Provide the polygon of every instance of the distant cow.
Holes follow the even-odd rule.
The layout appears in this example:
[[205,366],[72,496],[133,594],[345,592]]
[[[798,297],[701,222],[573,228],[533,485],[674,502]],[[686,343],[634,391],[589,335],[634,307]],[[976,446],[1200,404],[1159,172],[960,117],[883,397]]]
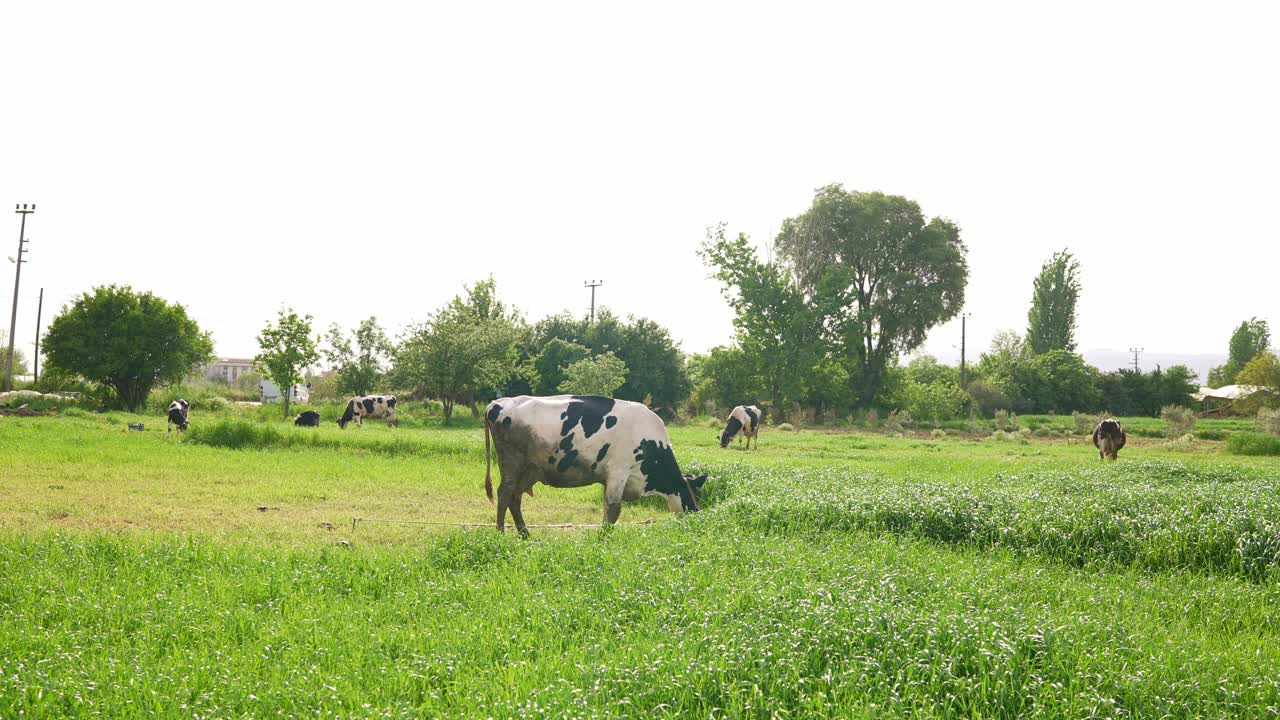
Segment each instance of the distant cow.
[[1117,460],[1119,450],[1123,448],[1126,442],[1126,436],[1118,421],[1108,418],[1099,423],[1092,435],[1094,446],[1099,449],[1101,460],[1109,457],[1113,460]]
[[761,413],[757,406],[743,406],[739,405],[732,410],[728,418],[726,426],[720,437],[720,444],[721,448],[727,447],[734,437],[740,434],[739,443],[745,436],[748,450],[751,446],[751,439],[755,438],[757,450],[758,448],[758,432]]
[[641,403],[594,396],[562,395],[550,397],[522,396],[496,399],[486,407],[486,494],[493,501],[489,447],[491,435],[501,475],[497,499],[497,528],[503,529],[508,508],[521,536],[529,534],[521,512],[521,492],[530,493],[537,482],[563,488],[602,484],[604,488],[606,525],[617,522],[623,501],[654,495],[664,496],[671,511],[698,511],[705,476],[683,475],[673,454],[668,433],[661,419]]
[[320,423],[320,414],[316,411],[304,411],[296,416],[294,424],[297,426],[314,427],[318,427]]
[[167,432],[172,432],[172,425],[177,425],[180,431],[185,431],[189,425],[189,403],[184,399],[176,399],[169,405],[167,415]]
[[363,427],[363,418],[383,418],[389,428],[396,423],[395,410],[397,400],[394,395],[371,395],[350,398],[342,416],[336,421],[343,430],[346,425],[354,419],[358,426]]

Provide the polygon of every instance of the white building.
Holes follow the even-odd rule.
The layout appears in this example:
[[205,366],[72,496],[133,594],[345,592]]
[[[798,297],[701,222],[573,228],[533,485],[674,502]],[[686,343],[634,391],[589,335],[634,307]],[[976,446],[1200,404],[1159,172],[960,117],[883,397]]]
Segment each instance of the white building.
[[220,380],[230,384],[235,383],[240,376],[253,370],[253,363],[252,359],[234,358],[225,358],[219,357],[216,361],[204,367],[204,374],[207,379]]
[[[281,393],[279,387],[267,380],[263,379],[259,383],[260,397],[260,401],[264,403],[278,402],[281,401]],[[304,404],[309,402],[309,384],[296,384],[291,387],[290,400],[291,403],[302,403]]]

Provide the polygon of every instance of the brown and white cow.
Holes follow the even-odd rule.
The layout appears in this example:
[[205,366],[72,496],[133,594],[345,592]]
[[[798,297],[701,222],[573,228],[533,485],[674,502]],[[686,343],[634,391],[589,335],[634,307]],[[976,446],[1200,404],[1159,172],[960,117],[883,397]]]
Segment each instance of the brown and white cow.
[[1100,453],[1100,458],[1104,460],[1109,457],[1113,460],[1117,460],[1119,450],[1123,448],[1126,442],[1126,436],[1118,421],[1109,418],[1100,422],[1093,432],[1093,443]]
[[701,489],[707,476],[683,475],[676,460],[664,422],[643,404],[597,396],[562,395],[549,397],[505,397],[492,401],[485,410],[486,462],[485,490],[491,501],[494,497],[491,476],[490,437],[496,452],[501,478],[497,496],[497,528],[503,530],[508,509],[521,536],[529,534],[521,512],[521,492],[530,493],[537,482],[563,488],[600,484],[604,486],[606,526],[618,521],[622,501],[657,495],[664,496],[672,512],[700,510]]
[[720,437],[720,448],[726,448],[734,437],[740,434],[739,445],[744,436],[747,442],[747,449],[751,449],[751,440],[755,438],[757,450],[758,448],[758,435],[761,413],[757,406],[745,406],[739,405],[732,410],[727,420],[726,426]]
[[363,428],[363,418],[384,418],[388,427],[392,427],[396,422],[395,411],[397,399],[394,395],[370,395],[350,398],[342,416],[336,421],[342,430],[350,422],[354,419],[358,426]]

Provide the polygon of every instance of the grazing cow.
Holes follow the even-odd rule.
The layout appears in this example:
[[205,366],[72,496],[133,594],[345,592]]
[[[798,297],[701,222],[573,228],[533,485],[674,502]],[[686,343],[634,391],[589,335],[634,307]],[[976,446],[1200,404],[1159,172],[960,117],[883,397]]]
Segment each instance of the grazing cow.
[[1113,460],[1117,460],[1119,450],[1123,448],[1126,442],[1126,436],[1118,421],[1108,418],[1099,423],[1092,435],[1094,446],[1099,449],[1101,460],[1109,457]]
[[491,435],[501,475],[497,499],[497,529],[503,530],[508,509],[521,536],[529,535],[521,511],[521,492],[531,493],[535,483],[564,488],[600,484],[604,486],[606,526],[617,522],[623,500],[661,494],[673,512],[698,511],[705,476],[681,475],[664,422],[643,404],[597,396],[562,395],[549,397],[522,396],[496,399],[486,407],[486,495],[494,500],[489,449]]
[[172,426],[176,424],[180,431],[185,431],[189,425],[188,419],[189,415],[189,403],[184,399],[177,399],[172,402],[168,408],[167,419],[167,432],[172,432]]
[[320,423],[320,414],[316,411],[304,411],[296,416],[294,424],[297,426],[314,427],[318,427]]
[[358,426],[363,427],[363,418],[384,418],[388,428],[396,424],[395,409],[397,400],[394,395],[371,395],[350,398],[342,416],[336,421],[343,430],[346,425],[354,419]]
[[726,448],[735,436],[740,434],[738,443],[741,445],[742,436],[746,438],[747,444],[747,449],[751,449],[751,441],[754,437],[758,450],[758,432],[761,413],[757,406],[743,406],[739,405],[732,410],[728,418],[726,426],[720,437],[720,448]]

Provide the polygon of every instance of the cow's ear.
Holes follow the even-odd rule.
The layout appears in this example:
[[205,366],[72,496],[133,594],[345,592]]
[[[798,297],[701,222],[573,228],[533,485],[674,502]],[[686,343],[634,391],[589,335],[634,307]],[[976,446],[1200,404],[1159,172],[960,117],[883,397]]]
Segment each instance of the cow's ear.
[[691,478],[690,483],[693,487],[697,488],[701,488],[704,484],[707,479],[707,474],[704,474]]

